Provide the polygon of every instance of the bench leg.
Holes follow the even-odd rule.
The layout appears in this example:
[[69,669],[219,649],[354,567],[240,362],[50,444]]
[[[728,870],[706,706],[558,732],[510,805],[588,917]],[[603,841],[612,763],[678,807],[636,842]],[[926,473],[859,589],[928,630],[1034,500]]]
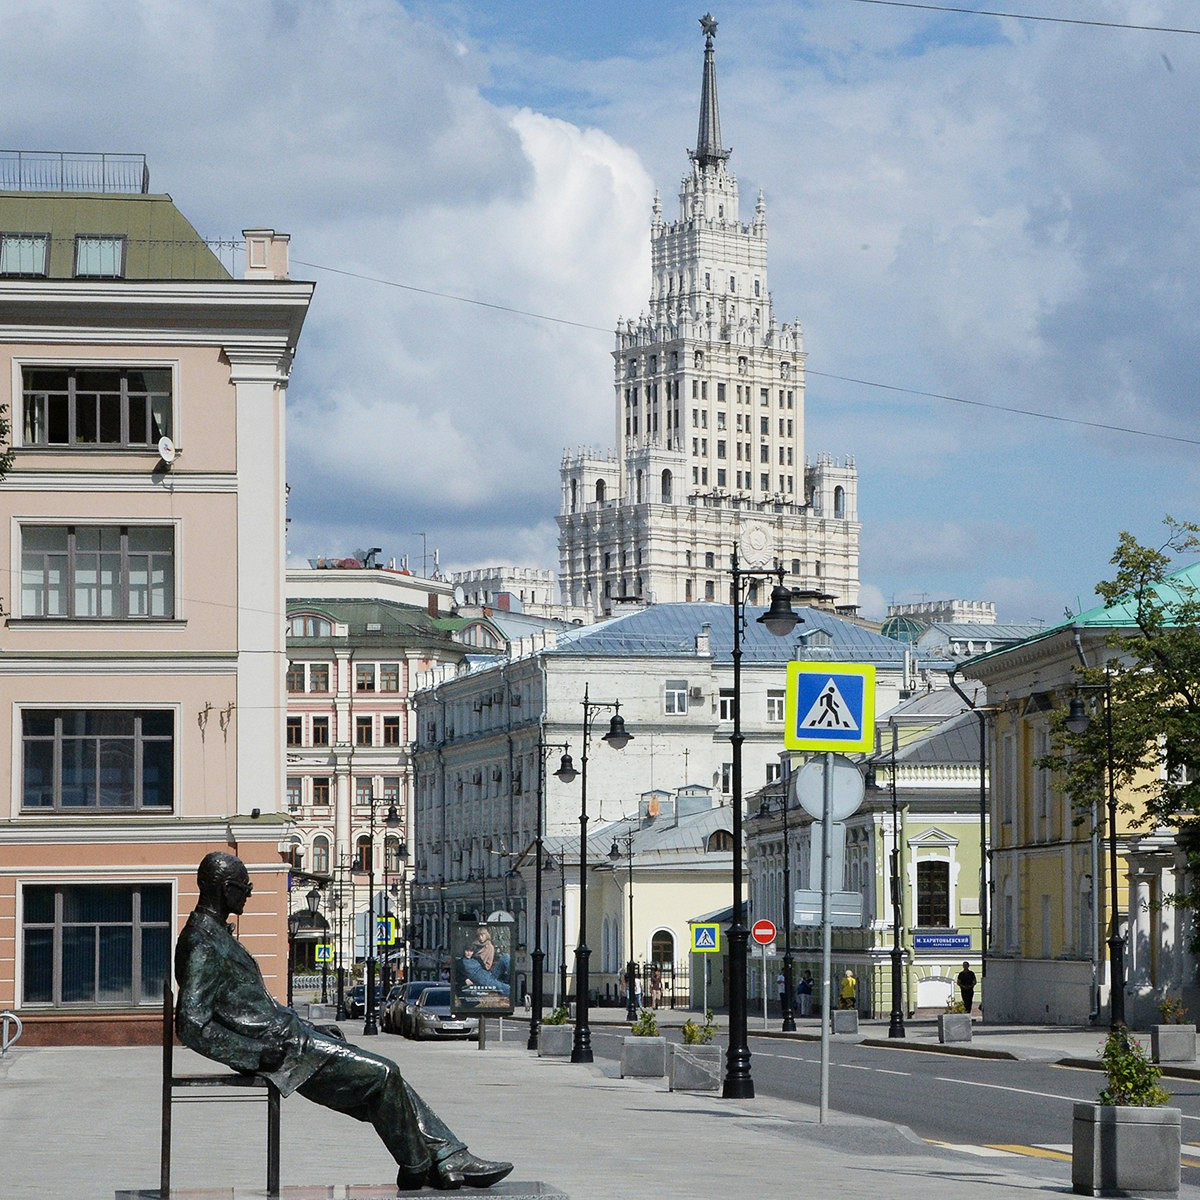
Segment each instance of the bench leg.
[[268,1086],[267,1109],[267,1194],[278,1197],[280,1190],[280,1094],[274,1086]]

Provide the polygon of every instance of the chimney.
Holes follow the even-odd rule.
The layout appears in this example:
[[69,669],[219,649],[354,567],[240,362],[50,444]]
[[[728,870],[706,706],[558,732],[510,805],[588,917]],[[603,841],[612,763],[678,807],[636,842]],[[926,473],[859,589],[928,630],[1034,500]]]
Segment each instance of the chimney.
[[272,229],[249,229],[242,232],[246,243],[245,279],[289,279],[288,245],[291,235],[279,233]]
[[711,625],[706,622],[701,626],[700,632],[696,635],[695,642],[695,648],[697,656],[711,656]]
[[431,591],[427,596],[427,611],[428,615],[435,618],[439,616],[439,602],[437,593]]

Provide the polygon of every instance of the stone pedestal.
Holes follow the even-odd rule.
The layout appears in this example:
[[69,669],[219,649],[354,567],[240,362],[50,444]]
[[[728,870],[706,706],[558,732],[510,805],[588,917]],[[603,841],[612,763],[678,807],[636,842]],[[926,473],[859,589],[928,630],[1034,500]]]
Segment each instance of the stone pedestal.
[[1152,1108],[1075,1103],[1073,1113],[1072,1142],[1072,1185],[1074,1193],[1091,1196],[1111,1196],[1156,1194],[1167,1196],[1177,1194],[1180,1186],[1181,1112],[1176,1108],[1162,1107]]
[[538,1055],[544,1057],[569,1057],[573,1048],[574,1026],[570,1024],[560,1025],[550,1025],[542,1024],[539,1028]]
[[972,1019],[968,1013],[944,1013],[938,1015],[938,1035],[940,1043],[951,1043],[955,1042],[968,1043],[972,1041]]
[[858,1034],[858,1011],[851,1009],[834,1009],[831,1014],[832,1020],[831,1031],[835,1034]]
[[667,1074],[666,1054],[666,1039],[662,1037],[630,1037],[623,1038],[621,1054],[621,1077],[661,1077]]
[[722,1084],[722,1066],[724,1051],[718,1046],[710,1044],[697,1045],[671,1044],[670,1052],[668,1079],[670,1091],[719,1091]]
[[1197,1030],[1195,1025],[1173,1024],[1159,1024],[1151,1026],[1151,1056],[1153,1061],[1159,1063],[1194,1063],[1197,1057]]

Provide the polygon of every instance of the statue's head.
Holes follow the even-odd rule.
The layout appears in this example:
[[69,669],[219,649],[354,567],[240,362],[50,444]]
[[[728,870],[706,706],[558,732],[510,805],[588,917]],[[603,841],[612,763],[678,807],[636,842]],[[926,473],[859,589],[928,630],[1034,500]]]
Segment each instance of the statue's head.
[[201,905],[226,913],[241,914],[252,889],[247,869],[241,859],[234,855],[221,851],[209,852],[201,861],[197,871],[197,880]]

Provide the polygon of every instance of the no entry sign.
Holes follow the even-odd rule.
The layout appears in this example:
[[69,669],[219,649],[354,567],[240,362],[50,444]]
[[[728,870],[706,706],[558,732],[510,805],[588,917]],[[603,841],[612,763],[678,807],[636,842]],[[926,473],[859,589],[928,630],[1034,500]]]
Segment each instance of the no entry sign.
[[764,945],[770,944],[775,940],[777,933],[776,925],[769,920],[763,919],[755,922],[751,930],[751,935],[757,944]]

